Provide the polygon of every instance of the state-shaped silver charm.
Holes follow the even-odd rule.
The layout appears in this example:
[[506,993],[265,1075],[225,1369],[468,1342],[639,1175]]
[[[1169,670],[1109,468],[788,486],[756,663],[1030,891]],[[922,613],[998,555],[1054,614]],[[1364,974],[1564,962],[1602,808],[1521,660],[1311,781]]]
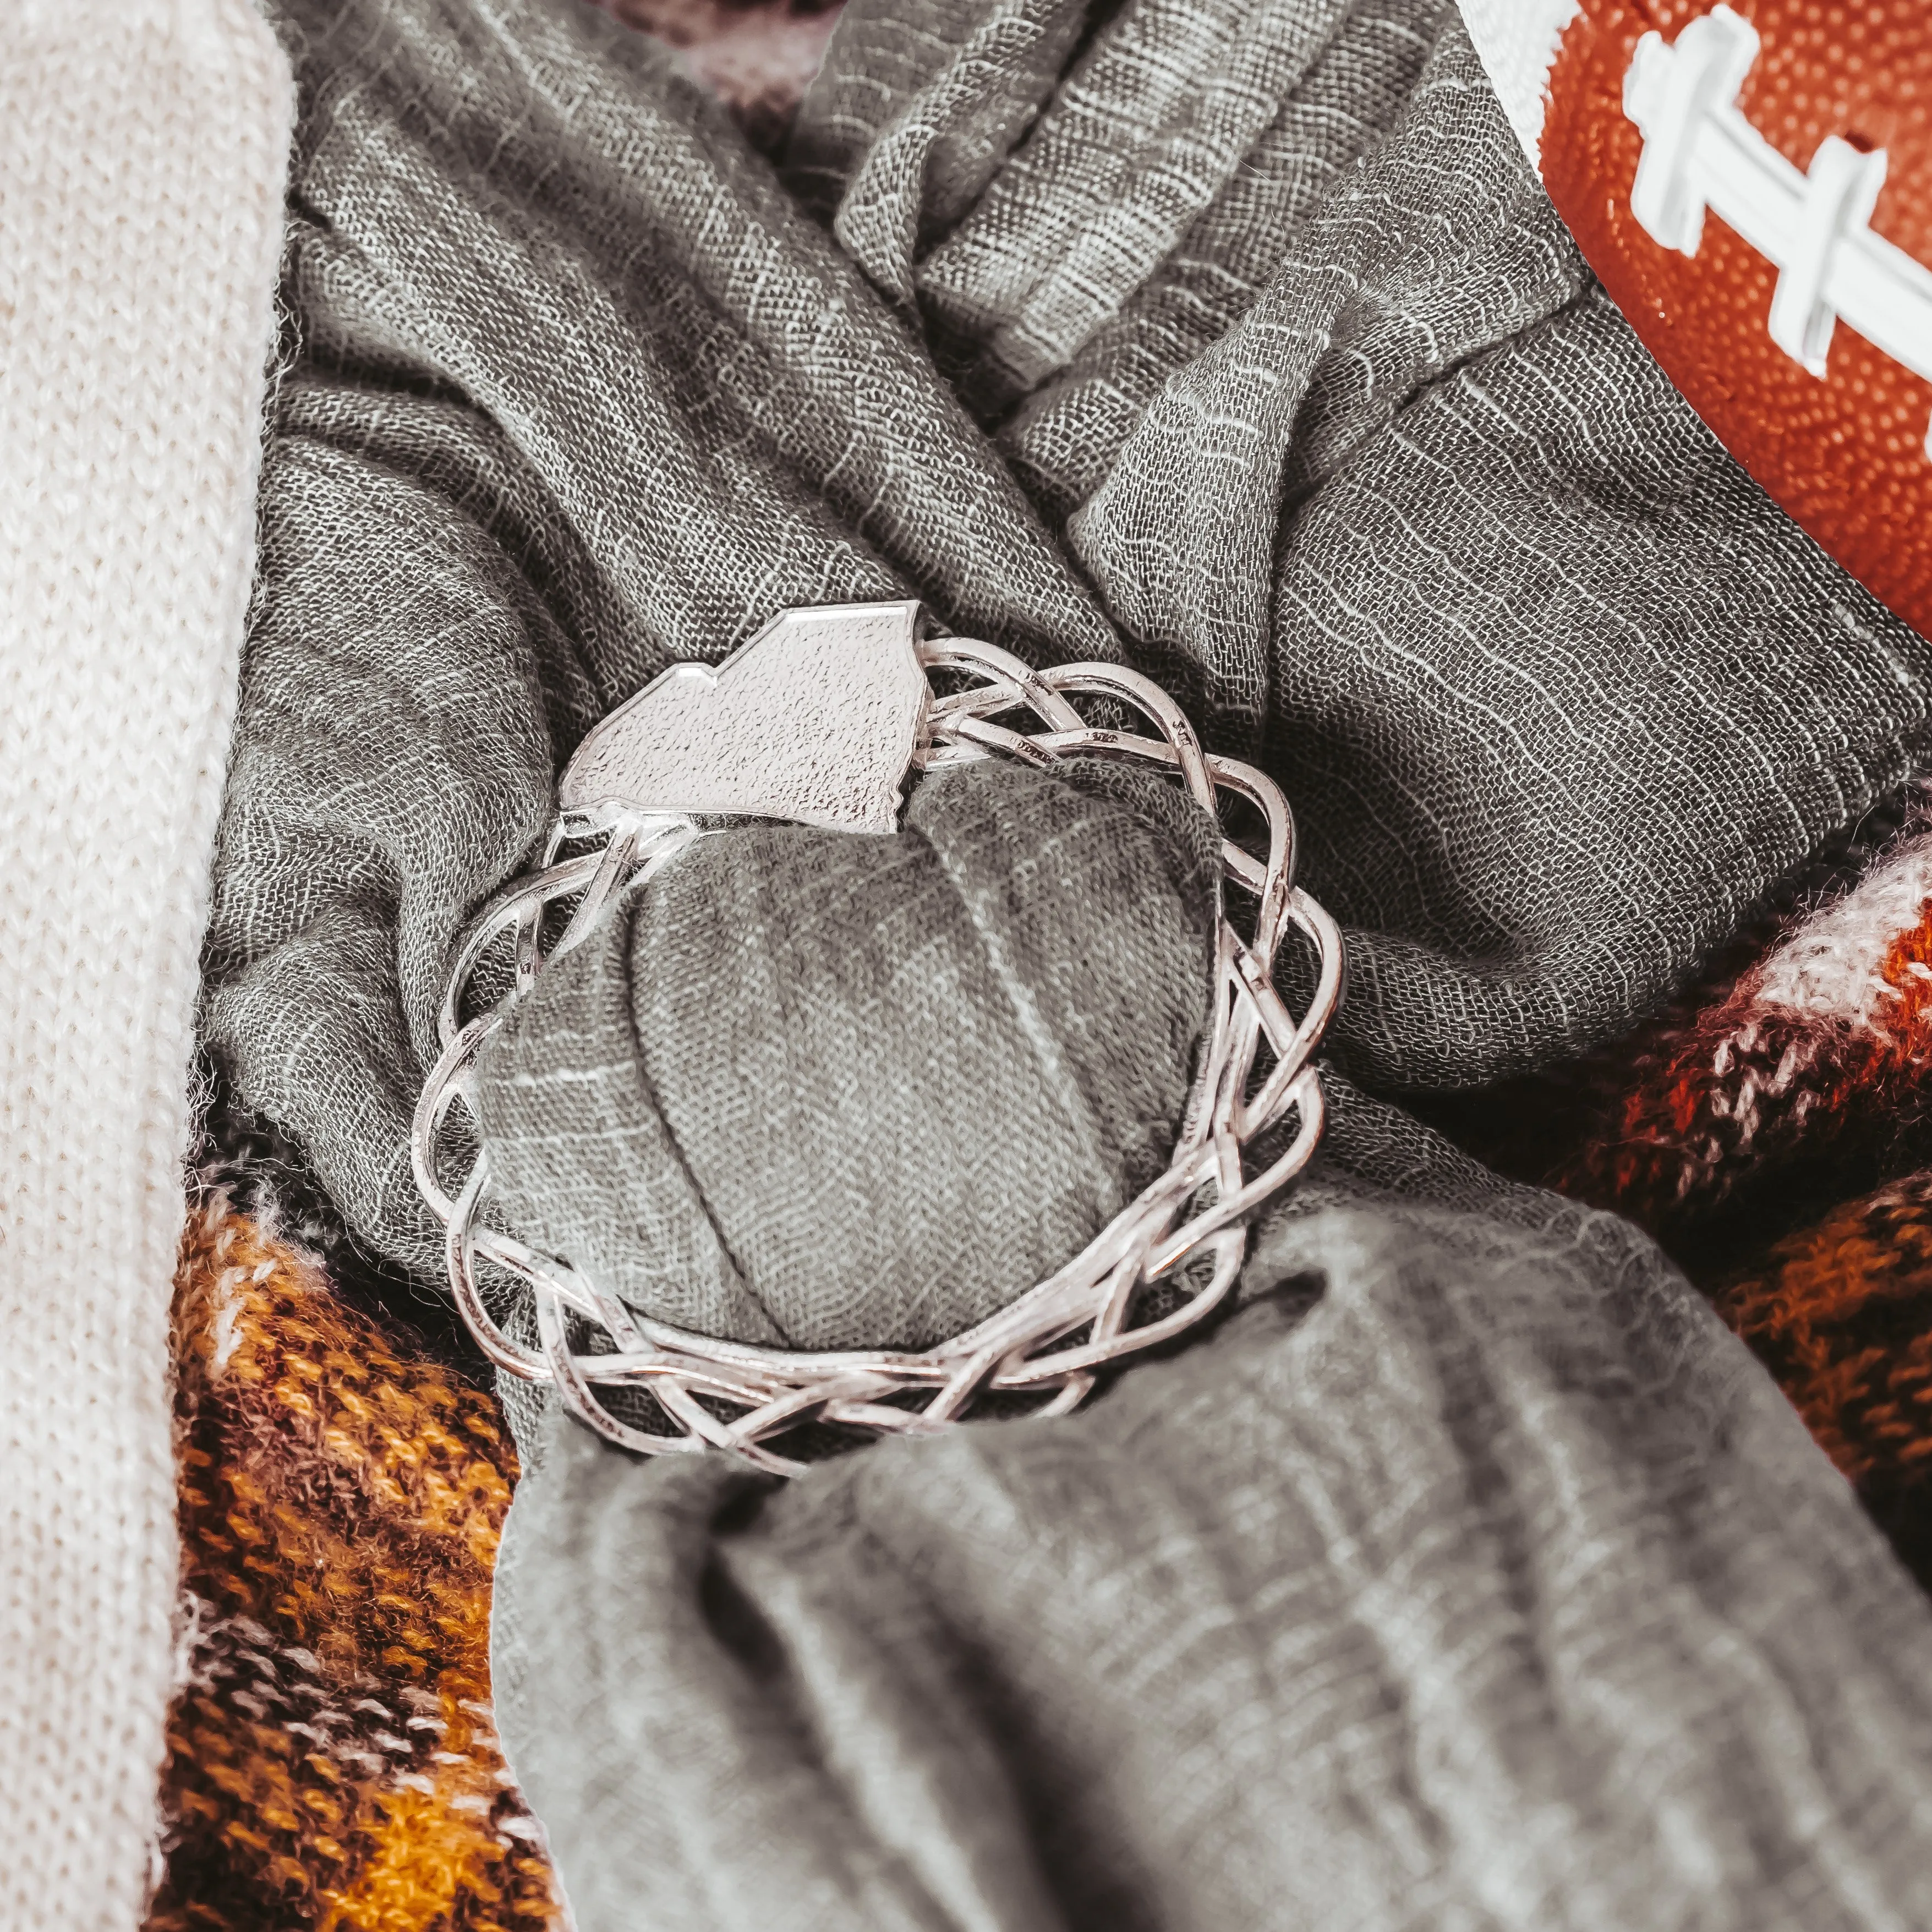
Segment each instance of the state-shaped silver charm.
[[903,784],[920,738],[930,691],[916,650],[920,604],[908,602],[790,609],[778,614],[716,669],[697,663],[674,664],[590,730],[560,781],[560,809],[604,822],[625,813],[734,815],[779,819],[829,829],[885,834],[896,829]]

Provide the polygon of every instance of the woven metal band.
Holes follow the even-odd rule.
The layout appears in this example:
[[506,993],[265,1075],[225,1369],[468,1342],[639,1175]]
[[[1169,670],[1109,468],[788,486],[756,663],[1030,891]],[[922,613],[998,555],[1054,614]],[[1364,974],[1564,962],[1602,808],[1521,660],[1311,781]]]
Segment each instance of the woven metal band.
[[[458,1308],[489,1360],[512,1376],[554,1382],[569,1411],[610,1441],[646,1454],[723,1449],[784,1474],[805,1466],[773,1445],[808,1423],[880,1433],[931,1432],[963,1419],[990,1395],[1037,1396],[1040,1414],[1071,1410],[1111,1364],[1184,1334],[1221,1304],[1238,1278],[1254,1211],[1307,1165],[1323,1129],[1324,1100],[1313,1057],[1344,988],[1344,948],[1335,922],[1294,883],[1294,820],[1280,787],[1254,766],[1204,751],[1179,705],[1149,680],[1115,664],[1082,664],[1036,670],[997,646],[950,637],[916,644],[920,672],[910,765],[928,772],[988,758],[1012,758],[1042,768],[1072,758],[1132,760],[1171,776],[1211,814],[1220,794],[1244,800],[1265,830],[1265,856],[1224,839],[1222,886],[1236,888],[1242,931],[1219,904],[1214,996],[1177,1145],[1168,1168],[1060,1270],[990,1318],[930,1351],[788,1352],[693,1334],[633,1310],[584,1271],[483,1223],[490,1173],[474,1130],[474,1064],[484,1042],[546,965],[582,940],[616,892],[668,864],[698,836],[691,813],[584,795],[568,778],[544,864],[487,905],[460,944],[440,1022],[443,1046],[416,1112],[413,1154],[418,1186],[446,1229],[448,1276]],[[1275,988],[1276,952],[1292,931],[1306,942],[1312,990],[1298,1020]],[[1098,729],[1069,701],[1082,695],[1112,700],[1150,729]],[[479,1271],[500,1270],[512,1304],[527,1292],[515,1336],[486,1303]],[[1244,1152],[1264,1135],[1270,1158],[1250,1174]],[[481,980],[502,996],[470,1017]],[[608,1398],[621,1388],[627,1415],[614,1414]]]

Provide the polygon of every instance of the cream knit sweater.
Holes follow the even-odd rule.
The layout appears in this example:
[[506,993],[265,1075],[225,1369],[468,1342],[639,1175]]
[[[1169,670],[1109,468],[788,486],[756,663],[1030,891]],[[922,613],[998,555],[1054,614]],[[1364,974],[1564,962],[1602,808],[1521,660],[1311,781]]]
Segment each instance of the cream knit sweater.
[[129,1929],[140,1922],[154,1850],[177,1567],[167,1342],[171,1274],[182,1222],[187,1076],[198,953],[250,572],[253,508],[292,96],[286,62],[246,0],[0,0],[0,1928]]

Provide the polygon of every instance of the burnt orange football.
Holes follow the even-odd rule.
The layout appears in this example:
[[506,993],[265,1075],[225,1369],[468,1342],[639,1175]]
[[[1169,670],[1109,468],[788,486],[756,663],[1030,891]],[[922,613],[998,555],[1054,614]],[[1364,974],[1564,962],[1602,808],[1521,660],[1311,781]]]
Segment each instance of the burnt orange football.
[[1591,266],[1673,382],[1768,492],[1848,569],[1918,630],[1932,634],[1932,0],[1462,0],[1470,30],[1514,124]]

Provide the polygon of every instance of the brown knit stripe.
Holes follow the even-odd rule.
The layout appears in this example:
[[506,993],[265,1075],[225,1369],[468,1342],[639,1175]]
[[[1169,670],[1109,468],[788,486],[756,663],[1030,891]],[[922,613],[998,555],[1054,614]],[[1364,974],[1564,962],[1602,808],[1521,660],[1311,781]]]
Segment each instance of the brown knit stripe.
[[1932,1173],[1923,1173],[1834,1209],[1810,1226],[1775,1243],[1762,1262],[1718,1288],[1718,1310],[1765,1364],[1919,1582],[1932,1589]]
[[1863,1489],[1925,1489],[1932,1501],[1932,1174],[1922,1174],[1838,1208],[1815,1225],[1775,1244],[1765,1265],[1719,1288],[1714,1300],[1724,1317],[1766,1360],[1816,1437],[1846,1475]]
[[321,1272],[217,1198],[191,1221],[178,1275],[176,1317],[184,1586],[194,1622],[189,1678],[172,1712],[164,1796],[170,1820],[166,1874],[148,1919],[152,1930],[307,1925],[370,1932],[432,1928],[478,1932],[550,1926],[560,1918],[538,1832],[510,1783],[490,1718],[487,1652],[490,1572],[515,1466],[490,1400],[435,1363],[410,1358],[334,1298]]

